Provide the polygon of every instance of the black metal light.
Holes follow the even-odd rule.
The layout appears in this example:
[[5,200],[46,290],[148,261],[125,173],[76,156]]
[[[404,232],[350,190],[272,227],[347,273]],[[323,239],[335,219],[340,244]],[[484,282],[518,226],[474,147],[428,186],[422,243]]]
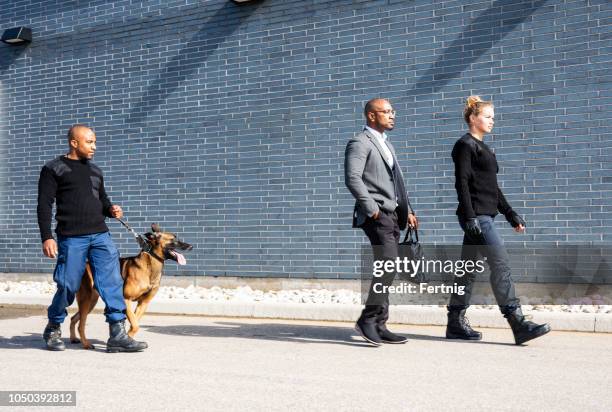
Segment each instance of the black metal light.
[[5,30],[1,37],[1,41],[7,44],[12,45],[20,45],[32,42],[32,29],[25,27],[16,27],[9,29]]

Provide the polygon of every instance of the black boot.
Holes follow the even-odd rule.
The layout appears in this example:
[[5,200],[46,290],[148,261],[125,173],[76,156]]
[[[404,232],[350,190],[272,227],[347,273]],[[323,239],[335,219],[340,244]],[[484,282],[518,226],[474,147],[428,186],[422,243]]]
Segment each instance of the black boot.
[[482,334],[479,332],[472,329],[467,318],[465,316],[466,309],[461,310],[449,309],[448,314],[448,320],[446,332],[446,338],[451,339],[478,340],[482,340]]
[[61,324],[56,323],[48,322],[44,330],[43,334],[43,338],[45,341],[47,349],[53,351],[61,351],[65,350],[65,345],[61,339]]
[[516,344],[519,345],[548,333],[551,329],[548,324],[537,324],[526,319],[520,307],[511,312],[504,315],[511,327],[513,332]]
[[368,342],[374,346],[379,346],[382,344],[382,340],[378,333],[376,324],[371,322],[365,322],[360,318],[356,323],[355,330]]
[[110,336],[107,342],[107,352],[137,352],[145,349],[149,346],[144,342],[138,342],[128,336],[125,330],[125,319],[120,321],[109,324],[109,330]]
[[377,331],[383,343],[392,344],[404,344],[409,340],[404,336],[398,335],[393,333],[387,329],[386,325],[381,325],[383,326],[378,326]]

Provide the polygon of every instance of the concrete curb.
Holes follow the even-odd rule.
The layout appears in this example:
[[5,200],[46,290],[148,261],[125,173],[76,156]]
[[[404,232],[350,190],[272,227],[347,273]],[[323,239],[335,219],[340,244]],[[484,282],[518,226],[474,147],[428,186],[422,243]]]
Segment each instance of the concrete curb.
[[[296,320],[309,320],[354,322],[360,314],[363,305],[349,304],[312,304],[249,302],[200,302],[157,299],[150,304],[148,313],[229,317],[266,318]],[[607,333],[612,333],[612,314],[543,312],[531,312],[536,322],[549,324],[553,330]],[[405,306],[392,306],[389,322],[398,324],[431,325],[446,326],[446,309],[441,307]],[[500,313],[496,310],[473,307],[467,313],[473,327],[496,328],[507,328],[507,323]],[[51,295],[29,296],[14,294],[1,294],[0,305],[7,305],[23,307],[47,307],[51,300]],[[103,310],[103,302],[99,301],[96,309]]]

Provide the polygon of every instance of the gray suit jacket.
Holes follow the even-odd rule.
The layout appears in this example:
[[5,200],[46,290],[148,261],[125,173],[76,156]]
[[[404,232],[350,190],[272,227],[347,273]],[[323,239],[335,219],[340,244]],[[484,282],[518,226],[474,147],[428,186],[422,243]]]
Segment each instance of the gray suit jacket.
[[[407,193],[404,187],[403,177],[393,147],[389,141],[386,142],[392,154],[396,172],[400,180],[394,184],[392,170],[384,155],[383,149],[377,139],[368,130],[365,129],[347,142],[345,153],[345,184],[356,199],[353,217],[353,227],[360,227],[365,222],[367,217],[371,217],[380,209],[392,213],[398,206],[398,222],[401,229],[405,229],[408,213],[414,213],[408,199]],[[396,199],[396,185],[399,192]]]

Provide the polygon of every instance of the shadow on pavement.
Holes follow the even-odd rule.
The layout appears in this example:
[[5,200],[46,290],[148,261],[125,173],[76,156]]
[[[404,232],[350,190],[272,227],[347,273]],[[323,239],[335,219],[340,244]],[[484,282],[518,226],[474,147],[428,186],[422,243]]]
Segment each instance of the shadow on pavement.
[[[46,350],[44,341],[41,333],[32,333],[22,336],[14,336],[10,338],[0,337],[0,349],[37,349]],[[80,343],[70,343],[69,337],[62,337],[63,340],[66,346],[66,350],[74,350],[72,349],[84,350]],[[94,344],[96,350],[106,351],[106,342],[94,339],[89,339],[90,343]]]
[[[0,349],[39,349],[46,350],[43,338],[41,333],[28,333],[26,335],[20,336],[13,336],[9,338],[0,336]],[[36,316],[43,316],[40,325],[41,332],[44,328],[46,323],[46,307],[25,308],[6,305],[0,305],[0,322],[3,320],[26,318]],[[68,327],[69,321],[63,325],[63,334],[62,338],[66,346],[66,350],[77,349],[83,349],[80,343],[70,343]],[[94,344],[96,350],[101,350],[105,351],[107,342],[89,338],[90,343]]]
[[468,344],[485,344],[490,345],[513,346],[517,346],[513,343],[498,342],[482,341],[469,341],[458,339],[447,339],[446,337],[425,335],[418,335],[406,333],[401,334],[405,336],[410,340],[440,341],[451,343]]
[[360,339],[354,330],[341,327],[299,325],[270,323],[264,324],[257,324],[233,322],[214,322],[214,325],[187,325],[165,326],[140,326],[149,332],[161,334],[183,336],[220,337],[236,337],[250,339],[257,339],[303,343],[317,343],[373,347]]
[[[192,325],[158,326],[149,325],[141,327],[152,333],[181,336],[219,337],[219,338],[232,337],[303,343],[316,343],[371,347],[351,328],[331,326],[316,326],[272,323],[262,324],[257,324],[233,322],[214,322],[214,325]],[[514,346],[514,344],[482,341],[473,341],[449,340],[444,337],[402,333],[411,340],[442,341],[452,343],[506,345]]]
[[14,336],[10,338],[0,337],[0,349],[44,349],[44,342],[42,336],[43,335],[39,333],[35,334],[31,333],[23,336]]
[[[205,325],[184,325],[162,326],[146,325],[141,327],[152,333],[181,336],[222,337],[232,337],[303,343],[318,343],[354,346],[373,347],[364,341],[352,328],[340,326],[303,325],[274,323],[244,323],[228,321],[220,321]],[[30,348],[45,349],[41,333],[30,333],[23,336],[14,336],[10,338],[0,337],[0,349],[26,349]],[[449,340],[441,336],[406,333],[400,333],[410,340],[431,341],[442,341],[450,343],[499,345],[506,346],[516,346],[512,343],[476,341]],[[11,319],[34,316],[46,315],[46,308],[25,309],[0,306],[0,319]],[[63,337],[67,350],[83,350],[81,343],[71,344],[66,329]],[[105,351],[106,342],[89,338],[90,342],[95,345],[95,351]],[[40,326],[42,332],[44,321]]]

